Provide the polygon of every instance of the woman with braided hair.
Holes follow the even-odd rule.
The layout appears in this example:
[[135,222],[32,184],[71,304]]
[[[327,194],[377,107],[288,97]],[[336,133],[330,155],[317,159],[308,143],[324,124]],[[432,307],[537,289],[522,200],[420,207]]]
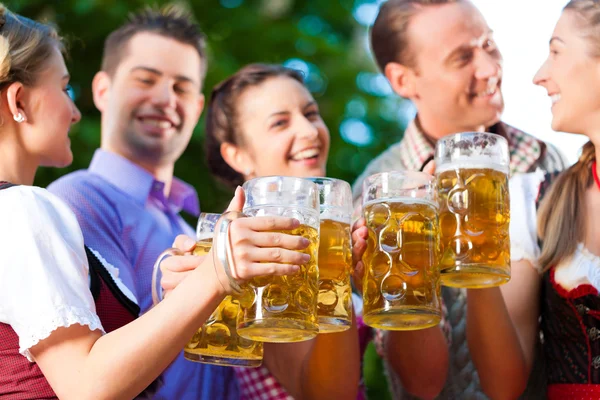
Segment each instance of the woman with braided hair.
[[[98,253],[84,246],[82,233],[75,217],[66,204],[44,189],[32,186],[38,166],[65,167],[73,161],[67,132],[82,117],[69,95],[69,75],[63,59],[63,44],[54,29],[10,12],[0,4],[0,190],[0,367],[0,398],[21,399],[87,399],[91,398],[132,399],[145,390],[170,363],[231,289],[226,283],[233,279],[239,282],[256,276],[289,274],[299,270],[298,265],[307,262],[306,255],[292,250],[307,248],[308,241],[294,235],[266,233],[267,229],[290,230],[300,223],[292,218],[248,218],[230,225],[230,240],[246,236],[244,243],[232,249],[231,256],[236,266],[227,278],[225,271],[213,265],[213,257],[171,257],[199,265],[164,301],[138,318],[139,308],[133,295],[119,280],[117,266],[113,266]],[[230,208],[239,211],[244,202],[242,190],[238,190]],[[277,260],[268,257],[275,248],[280,256]],[[238,255],[257,254],[256,259]]]
[[541,173],[521,175],[511,178],[511,251],[513,260],[511,281],[501,288],[470,290],[468,296],[468,342],[484,389],[493,398],[516,398],[524,388],[531,369],[540,328],[549,399],[600,399],[600,183],[597,161],[600,152],[600,52],[600,2],[592,0],[571,0],[565,7],[550,39],[550,54],[534,78],[534,83],[545,88],[552,101],[553,130],[586,135],[590,140],[584,147],[579,161],[554,179]]

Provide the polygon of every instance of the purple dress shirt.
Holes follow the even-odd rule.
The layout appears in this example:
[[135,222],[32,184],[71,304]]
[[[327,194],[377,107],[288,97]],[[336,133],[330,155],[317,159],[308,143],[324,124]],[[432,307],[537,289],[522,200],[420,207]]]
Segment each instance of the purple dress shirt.
[[[183,233],[194,238],[194,230],[178,215],[183,210],[195,216],[199,215],[199,204],[196,192],[191,186],[178,179],[173,180],[169,197],[163,195],[164,183],[156,180],[150,173],[121,156],[99,149],[95,153],[89,168],[71,173],[51,184],[48,189],[67,203],[76,215],[82,230],[86,245],[96,250],[109,262],[119,269],[119,275],[123,282],[136,295],[142,314],[152,306],[151,289],[151,279],[153,265],[161,251],[171,247],[176,236]],[[237,399],[239,395],[236,378],[231,368],[208,365],[186,361],[181,354],[162,375],[162,383],[154,399]]]

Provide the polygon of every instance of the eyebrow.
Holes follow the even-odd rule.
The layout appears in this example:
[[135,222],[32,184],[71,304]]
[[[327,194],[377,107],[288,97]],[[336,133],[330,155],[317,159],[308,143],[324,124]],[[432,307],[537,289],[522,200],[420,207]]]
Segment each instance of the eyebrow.
[[[165,75],[160,71],[154,68],[143,66],[135,66],[137,67],[133,67],[130,71],[132,73],[139,70],[145,71],[151,73],[155,75],[161,76]],[[177,75],[176,74],[175,79],[179,81],[189,82],[195,84],[197,83],[193,80],[193,79],[183,75]]]
[[313,100],[309,102],[303,107],[303,110],[305,110],[310,107],[314,105],[316,106],[317,105],[316,101]]
[[[288,115],[291,113],[288,111],[278,111],[268,115],[267,119],[269,119],[272,117],[282,115]],[[302,108],[303,110],[303,111],[307,109],[314,105],[317,105],[316,100],[315,102],[314,100],[309,102]]]
[[[444,58],[446,62],[450,60],[460,53],[463,52],[470,50],[474,47],[477,47],[473,45],[473,40],[469,41],[471,42],[465,43],[463,44],[453,50],[449,55]],[[479,42],[480,42],[484,41],[481,39],[488,39],[493,37],[493,30],[490,29],[484,33],[477,39],[475,39]]]
[[565,42],[560,38],[556,36],[553,36],[549,41],[550,46],[554,41],[556,41],[564,44]]

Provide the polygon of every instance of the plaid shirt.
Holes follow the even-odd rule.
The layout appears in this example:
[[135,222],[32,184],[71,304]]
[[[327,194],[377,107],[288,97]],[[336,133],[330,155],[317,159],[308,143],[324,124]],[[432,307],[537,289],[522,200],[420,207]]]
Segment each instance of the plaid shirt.
[[[362,192],[362,182],[370,175],[381,172],[397,170],[422,170],[427,163],[433,159],[435,150],[435,145],[419,128],[414,119],[407,128],[401,141],[393,145],[370,163],[362,174],[358,177],[353,186],[353,196],[356,203]],[[489,128],[489,132],[499,134],[507,139],[510,155],[510,174],[534,172],[538,167],[546,172],[560,171],[566,168],[567,163],[565,158],[555,147],[504,123],[501,122]]]
[[[443,287],[443,317],[440,325],[448,340],[450,356],[450,365],[447,384],[438,399],[470,398],[486,398],[479,386],[479,381],[466,344],[465,326],[466,304],[466,290]],[[416,118],[408,126],[401,141],[393,145],[371,162],[353,185],[354,204],[359,203],[362,193],[362,183],[370,175],[381,172],[397,170],[423,170],[426,164],[434,158],[435,144],[419,128]],[[489,132],[499,134],[507,139],[510,155],[510,174],[532,172],[538,168],[549,173],[563,170],[568,165],[565,158],[555,147],[502,122],[488,128]],[[381,345],[386,335],[385,331],[377,331],[375,340],[380,356],[384,358],[390,385],[394,399],[407,399],[412,398],[404,392],[399,378],[387,361]]]

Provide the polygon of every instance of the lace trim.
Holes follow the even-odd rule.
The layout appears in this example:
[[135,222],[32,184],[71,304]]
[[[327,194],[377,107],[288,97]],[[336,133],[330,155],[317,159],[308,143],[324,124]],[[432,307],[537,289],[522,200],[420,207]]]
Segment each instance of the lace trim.
[[92,253],[97,257],[106,269],[113,279],[119,290],[128,298],[133,302],[138,305],[137,299],[135,295],[129,290],[119,277],[119,269],[115,267],[106,260],[102,256],[99,252],[91,248],[89,248]]
[[[592,253],[581,243],[578,243],[577,249],[582,257],[580,257],[580,267],[586,268],[585,274],[587,277],[591,285],[598,290],[600,290],[600,257],[599,257]],[[587,261],[587,263],[583,265],[582,261]]]
[[36,326],[35,330],[25,329],[23,333],[19,335],[19,343],[20,345],[19,352],[31,362],[35,362],[34,361],[29,349],[36,345],[41,341],[47,338],[57,329],[63,327],[67,328],[75,324],[89,327],[91,331],[99,330],[104,334],[106,334],[97,315],[94,311],[88,309],[76,308],[68,306],[63,306],[56,309],[54,316],[39,316],[38,321],[45,321]]

